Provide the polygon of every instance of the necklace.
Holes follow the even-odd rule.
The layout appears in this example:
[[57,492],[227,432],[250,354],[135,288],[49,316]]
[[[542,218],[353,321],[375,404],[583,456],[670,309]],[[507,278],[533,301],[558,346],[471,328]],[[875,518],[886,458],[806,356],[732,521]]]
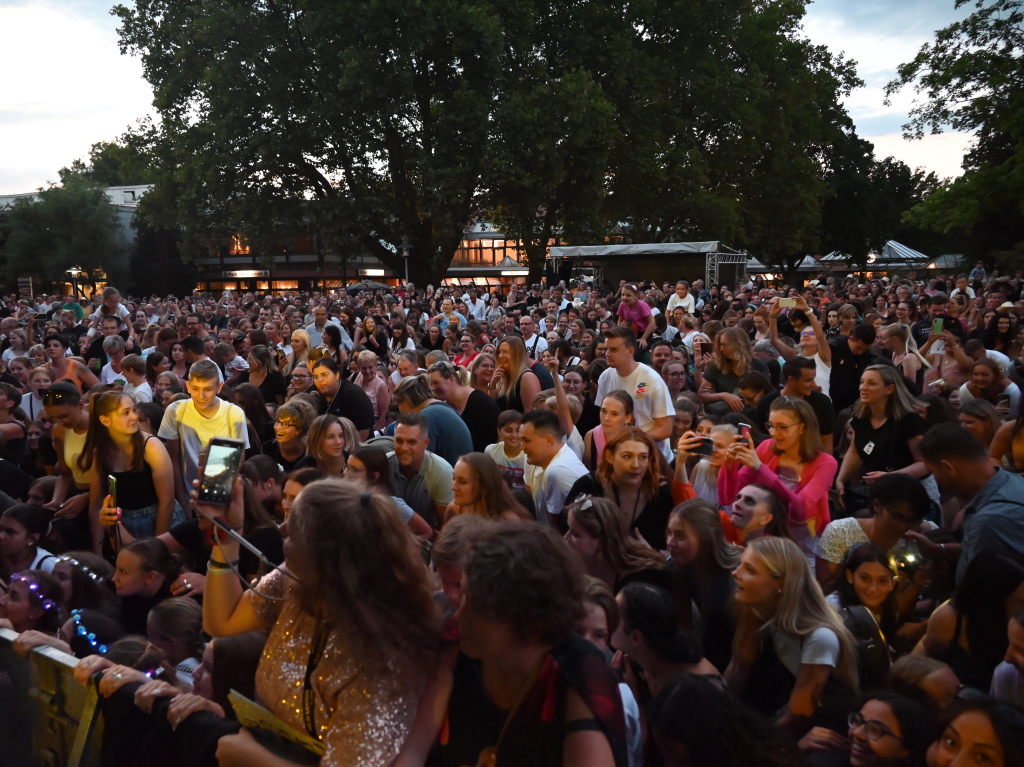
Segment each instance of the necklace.
[[[643,484],[641,483],[638,488],[637,494],[634,503],[634,507],[627,526],[627,532],[632,529],[636,520],[638,513],[640,499],[643,488]],[[615,498],[616,504],[620,510],[624,512],[624,510],[621,504],[620,495],[618,486],[613,483],[613,491]]]

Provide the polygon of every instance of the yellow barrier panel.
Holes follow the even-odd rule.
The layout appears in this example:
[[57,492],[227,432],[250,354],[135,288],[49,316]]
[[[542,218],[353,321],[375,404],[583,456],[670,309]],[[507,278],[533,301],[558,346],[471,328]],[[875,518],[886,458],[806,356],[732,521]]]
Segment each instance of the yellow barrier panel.
[[24,660],[14,653],[12,645],[18,633],[0,628],[0,764],[11,767],[92,767],[99,762],[102,722],[97,706],[97,692],[94,686],[82,686],[74,679],[73,669],[77,662],[75,657],[48,647],[39,647]]

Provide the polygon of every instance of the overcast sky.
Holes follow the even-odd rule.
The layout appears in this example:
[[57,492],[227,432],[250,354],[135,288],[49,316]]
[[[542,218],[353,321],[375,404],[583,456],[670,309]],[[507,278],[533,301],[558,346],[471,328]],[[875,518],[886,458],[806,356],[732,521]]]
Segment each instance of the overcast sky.
[[[116,36],[116,19],[108,14],[112,0],[0,0],[0,70],[8,73],[0,92],[0,194],[27,192],[57,179],[57,169],[86,154],[92,143],[115,138],[151,109],[151,91],[142,77],[139,60],[119,55]],[[867,86],[853,93],[847,104],[860,135],[874,142],[878,157],[892,155],[915,167],[924,167],[946,177],[958,175],[967,136],[944,133],[911,143],[902,139],[901,130],[914,94],[909,90],[899,95],[890,108],[883,104],[882,89],[900,63],[910,60],[922,44],[932,39],[934,31],[958,17],[950,0],[818,0],[808,7],[804,31],[814,41],[857,61],[859,74]]]

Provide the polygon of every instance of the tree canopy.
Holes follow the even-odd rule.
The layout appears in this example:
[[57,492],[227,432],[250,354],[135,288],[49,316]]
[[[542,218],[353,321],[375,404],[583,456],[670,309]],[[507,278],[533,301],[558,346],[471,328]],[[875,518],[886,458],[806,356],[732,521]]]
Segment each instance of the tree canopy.
[[886,86],[889,96],[910,85],[918,96],[904,133],[912,139],[949,129],[974,133],[974,143],[963,162],[964,174],[934,191],[907,215],[911,223],[943,233],[963,233],[970,257],[1016,259],[1024,257],[1024,61],[1019,53],[1024,49],[1024,11],[1021,0],[957,0],[956,7],[973,6],[975,10],[965,19],[937,31],[934,42],[924,45],[914,59],[898,68],[898,77]]
[[256,253],[265,253],[299,224],[316,230],[326,249],[338,251],[353,239],[396,270],[403,264],[391,248],[406,239],[411,243],[410,276],[419,283],[441,278],[470,222],[485,216],[527,247],[535,276],[549,239],[596,242],[616,233],[638,240],[719,239],[750,250],[771,263],[793,262],[818,240],[823,203],[830,193],[824,169],[825,150],[851,124],[839,100],[858,84],[853,65],[801,37],[804,0],[673,0],[663,3],[565,3],[548,0],[377,0],[233,3],[222,0],[137,0],[133,7],[117,6],[122,52],[140,55],[161,119],[151,135],[158,156],[161,215],[184,225],[182,252],[193,256],[241,229]]
[[112,279],[120,275],[122,243],[115,206],[109,201],[102,187],[81,174],[69,173],[62,184],[39,190],[37,202],[27,197],[19,199],[6,211],[2,221],[4,270],[9,277],[32,276],[43,282],[67,280],[66,270],[79,265],[86,273],[81,282],[93,282],[99,270],[105,270]]

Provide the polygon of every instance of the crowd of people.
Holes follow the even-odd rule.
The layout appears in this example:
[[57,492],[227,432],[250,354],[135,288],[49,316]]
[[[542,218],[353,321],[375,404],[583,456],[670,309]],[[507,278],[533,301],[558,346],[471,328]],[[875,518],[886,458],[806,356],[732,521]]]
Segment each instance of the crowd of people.
[[[17,632],[17,653],[48,645],[80,658],[74,675],[103,696],[105,763],[261,765],[461,765],[927,767],[1024,765],[1024,277],[988,273],[980,262],[968,275],[819,278],[801,286],[627,283],[373,290],[130,297],[109,286],[91,300],[64,296],[5,299],[0,317],[0,625]],[[239,441],[246,454],[226,504],[198,500],[207,453],[215,437]],[[283,723],[275,732],[254,725],[248,699]]]

